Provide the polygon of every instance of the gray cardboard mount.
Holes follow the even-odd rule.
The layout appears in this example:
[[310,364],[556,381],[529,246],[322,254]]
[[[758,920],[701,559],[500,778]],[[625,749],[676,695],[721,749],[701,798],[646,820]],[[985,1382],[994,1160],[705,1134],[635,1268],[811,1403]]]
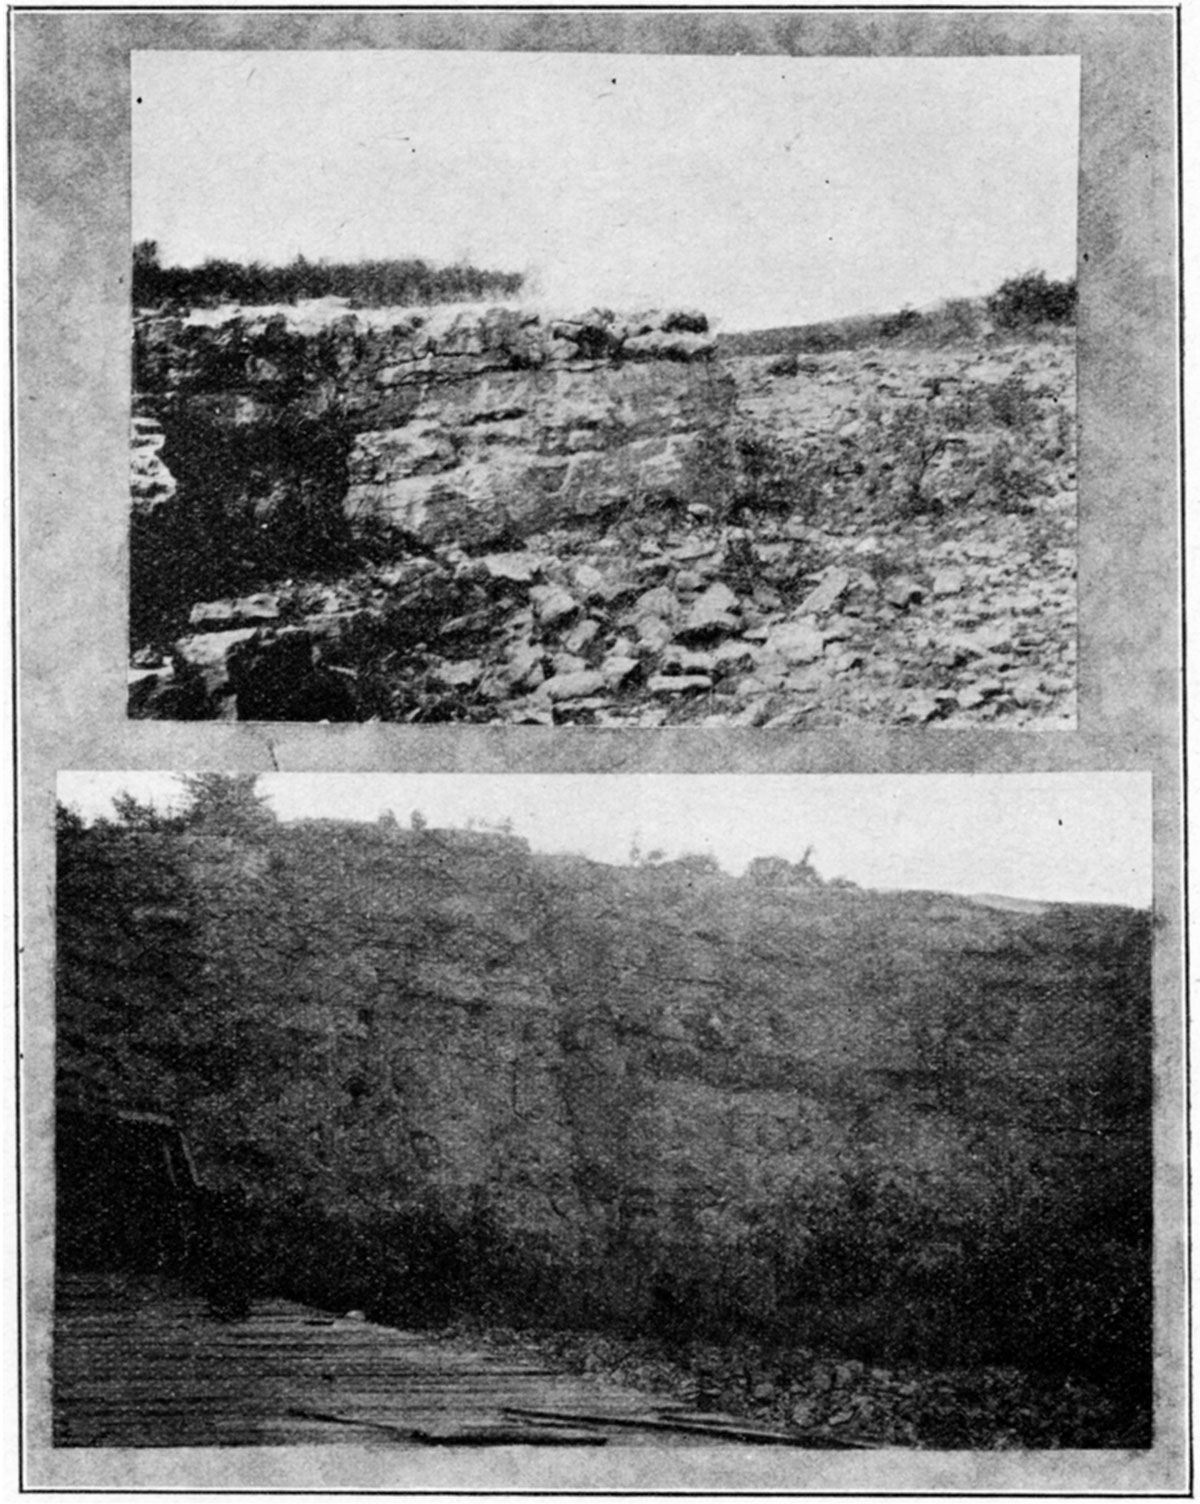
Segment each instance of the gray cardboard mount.
[[[26,1319],[24,1480],[26,1488],[544,1491],[1180,1493],[1189,1486],[1185,1366],[1181,807],[1177,16],[1172,10],[813,10],[787,11],[215,11],[12,11],[18,679],[23,967],[21,1017]],[[739,773],[1140,770],[1154,774],[1155,837],[1157,1133],[1157,1440],[1151,1451],[969,1454],[609,1449],[596,1456],[501,1449],[474,1455],[312,1449],[171,1453],[51,1449],[48,1432],[53,1028],[53,808],[59,769],[197,770]],[[846,56],[1078,54],[1082,70],[1079,248],[1080,717],[1077,733],[857,729],[777,734],[751,729],[602,730],[128,722],[125,716],[129,368],[130,52],[145,49],[438,48]]]

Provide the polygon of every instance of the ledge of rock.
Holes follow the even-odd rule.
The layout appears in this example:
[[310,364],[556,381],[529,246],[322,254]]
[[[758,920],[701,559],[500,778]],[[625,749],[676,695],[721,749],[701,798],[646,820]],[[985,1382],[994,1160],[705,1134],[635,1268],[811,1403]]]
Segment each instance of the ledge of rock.
[[705,435],[724,428],[734,400],[733,380],[712,362],[715,345],[704,314],[687,310],[622,317],[603,309],[565,320],[509,307],[352,310],[336,299],[292,307],[196,310],[187,317],[144,316],[135,323],[134,506],[163,508],[206,483],[198,470],[218,468],[225,478],[229,510],[255,508],[265,528],[303,501],[304,475],[326,473],[352,528],[387,528],[425,543],[452,540],[475,546],[619,506],[630,498],[677,493]]

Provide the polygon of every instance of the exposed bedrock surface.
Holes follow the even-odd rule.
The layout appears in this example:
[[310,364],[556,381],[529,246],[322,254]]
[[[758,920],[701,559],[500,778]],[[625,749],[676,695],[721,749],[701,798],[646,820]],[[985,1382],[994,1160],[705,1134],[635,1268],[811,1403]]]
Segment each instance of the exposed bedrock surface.
[[854,723],[1067,727],[1075,722],[1074,350],[1069,341],[836,351],[798,364],[789,376],[753,356],[713,362],[702,314],[554,321],[508,309],[377,310],[290,308],[139,320],[131,543],[131,714],[139,717],[650,726],[683,724],[816,729]]
[[[1064,905],[1001,906],[930,893],[873,893],[809,883],[780,869],[737,880],[685,860],[653,868],[612,868],[573,858],[536,857],[518,840],[446,831],[409,832],[318,823],[281,829],[257,843],[194,837],[122,836],[108,852],[103,902],[74,907],[64,878],[59,1034],[64,1082],[105,1081],[108,1094],[179,1115],[213,1177],[243,1182],[260,1202],[377,1238],[398,1271],[407,1257],[386,1229],[417,1206],[476,1230],[485,1210],[489,1259],[501,1245],[546,1269],[585,1278],[577,1315],[640,1317],[667,1298],[788,1322],[813,1299],[855,1310],[859,1328],[887,1327],[895,1300],[933,1300],[976,1336],[1010,1320],[1026,1344],[1124,1341],[1148,1244],[1150,1056],[1149,917],[1132,911]],[[123,1035],[100,1027],[115,990],[122,996]]]
[[349,311],[335,303],[273,310],[203,310],[182,318],[143,316],[135,326],[135,412],[163,425],[163,459],[186,507],[191,491],[210,489],[217,469],[231,520],[249,505],[265,527],[284,526],[298,505],[313,518],[312,488],[332,485],[350,524],[383,523],[425,543],[453,540],[469,546],[583,516],[638,493],[672,491],[701,434],[728,419],[733,384],[710,363],[714,347],[703,314],[681,311],[620,318],[606,310],[558,320],[507,308]]
[[346,510],[352,522],[383,520],[425,542],[457,541],[470,546],[604,513],[639,496],[675,493],[706,429],[721,417],[721,380],[712,372],[661,360],[653,363],[491,373],[448,388],[433,387],[422,393],[404,426],[359,433],[350,452]]

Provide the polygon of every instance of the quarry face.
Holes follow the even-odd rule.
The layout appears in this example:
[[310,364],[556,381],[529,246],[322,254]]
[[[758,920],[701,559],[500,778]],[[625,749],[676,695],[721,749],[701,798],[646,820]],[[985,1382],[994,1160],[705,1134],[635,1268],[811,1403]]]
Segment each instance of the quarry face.
[[[404,1262],[401,1220],[436,1213],[461,1237],[486,1208],[489,1248],[513,1247],[554,1280],[581,1279],[579,1318],[647,1320],[664,1278],[682,1299],[720,1306],[734,1281],[747,1320],[787,1325],[886,1287],[895,1301],[939,1301],[970,1325],[990,1280],[1003,1289],[1063,1264],[1083,1309],[1106,1285],[1087,1260],[1131,1271],[1146,1252],[1150,1140],[1149,929],[1147,915],[1119,908],[982,902],[934,893],[882,893],[823,883],[806,867],[765,859],[739,879],[693,859],[632,868],[535,854],[518,838],[453,830],[401,830],[314,820],[253,837],[138,834],[79,838],[61,869],[60,1091],[176,1114],[216,1183],[242,1184],[266,1217],[286,1265],[292,1224],[336,1227]],[[1044,1339],[1021,1324],[1040,1307],[1005,1314],[1033,1355]],[[1055,1342],[1083,1317],[1058,1308]],[[107,1029],[117,982],[123,1030]],[[872,1318],[878,1339],[891,1318],[881,1306]]]
[[[113,965],[154,1013],[159,940],[187,931],[186,955],[208,956],[179,994],[186,1017],[229,1016],[237,1052],[200,1032],[202,1070],[157,1057],[153,1085],[185,1120],[213,1173],[247,1190],[280,1287],[405,1326],[503,1307],[506,1320],[760,1343],[803,1356],[825,1345],[857,1397],[914,1383],[870,1362],[949,1363],[1102,1387],[1120,1370],[1131,1395],[1149,1392],[1152,1197],[1149,915],[1110,907],[864,891],[769,857],[736,880],[695,858],[612,867],[469,831],[376,829],[312,822],[256,840],[182,836],[168,860],[181,889],[108,918],[118,957],[77,917],[65,946],[68,1011],[94,1009]],[[1072,339],[986,335],[933,346],[896,343],[778,358],[717,337],[697,311],[554,319],[510,308],[406,310],[297,307],[141,317],[136,326],[131,714],[150,718],[799,729],[861,725],[1071,729],[1075,694],[1075,389]],[[844,1423],[848,1399],[833,1385],[779,1413]],[[143,832],[120,859],[156,872],[167,848]],[[76,1077],[121,1067],[81,1057]]]
[[198,309],[185,316],[140,315],[135,324],[130,714],[158,718],[384,720],[660,726],[666,724],[820,727],[860,722],[1070,728],[1074,715],[1074,351],[1056,342],[834,352],[797,363],[726,354],[702,312],[679,310],[628,316],[598,309],[568,320],[506,307],[353,310],[330,300],[271,309]]

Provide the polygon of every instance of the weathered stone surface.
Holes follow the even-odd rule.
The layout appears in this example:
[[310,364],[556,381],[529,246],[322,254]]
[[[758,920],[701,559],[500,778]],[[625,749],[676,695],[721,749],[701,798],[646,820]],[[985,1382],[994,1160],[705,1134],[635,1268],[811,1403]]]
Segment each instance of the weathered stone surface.
[[1010,620],[998,618],[989,622],[972,635],[972,642],[977,652],[993,652],[1011,647],[1016,625]]
[[678,628],[678,635],[685,640],[701,641],[708,640],[721,635],[736,632],[740,624],[738,618],[728,613],[712,612],[686,621]]
[[[672,1213],[680,1194],[749,1211],[770,1204],[773,1186],[819,1187],[866,1153],[923,1205],[954,1214],[1012,1183],[1037,1146],[1039,1184],[1077,1192],[1076,1176],[1102,1188],[1129,1147],[1118,1137],[1097,1157],[1094,1132],[1129,1124],[1132,1098],[1105,1085],[1129,1075],[1132,1050],[1148,1090],[1149,997],[1144,970],[1131,992],[1113,977],[1135,977],[1133,951],[1149,943],[1143,920],[1129,912],[1082,909],[1028,914],[996,913],[958,897],[765,888],[719,875],[684,909],[676,896],[686,871],[624,869],[532,856],[516,842],[451,840],[468,832],[397,833],[391,850],[363,827],[340,848],[339,871],[366,883],[384,909],[361,915],[332,894],[311,909],[317,927],[303,995],[339,1051],[343,1073],[366,1068],[374,1090],[387,1093],[398,1131],[334,1149],[339,1165],[365,1150],[381,1175],[407,1169],[448,1196],[488,1184],[510,1222],[565,1231],[561,1219],[617,1218],[636,1190],[660,1239],[686,1235]],[[327,836],[293,828],[277,843],[285,865],[251,890],[248,909],[213,908],[213,955],[234,961],[244,945],[279,1005],[281,1029],[296,1022],[295,971],[273,968],[261,945],[284,947],[283,896]],[[195,879],[220,894],[238,857],[218,844],[191,854]],[[996,993],[987,1037],[979,1038],[978,1010],[961,1005],[966,979],[982,972]],[[288,1105],[268,1092],[268,1120],[249,1129],[273,1137]],[[412,1129],[439,1146],[421,1169],[412,1158]],[[356,1026],[361,1007],[378,1011],[368,1035]],[[554,945],[539,938],[552,914]],[[398,929],[406,945],[378,945]],[[1078,1147],[1068,1130],[1094,1130]]]
[[601,631],[601,624],[593,618],[587,618],[573,626],[563,639],[563,646],[569,652],[578,654],[583,652]]
[[679,613],[679,602],[673,592],[666,586],[658,586],[644,593],[636,600],[630,612],[631,618],[636,624],[648,618],[657,618],[669,621],[674,619]]
[[966,577],[964,571],[960,569],[951,568],[940,570],[935,574],[932,585],[932,590],[935,597],[953,596],[961,593],[965,586]]
[[576,568],[572,577],[575,587],[585,598],[598,597],[603,598],[606,584],[605,577],[599,569],[589,564],[583,564]]
[[824,641],[828,644],[845,641],[853,636],[858,627],[854,621],[844,616],[837,616],[827,619],[820,627]]
[[573,617],[579,611],[579,604],[570,593],[561,587],[553,586],[535,586],[530,592],[539,619],[548,625],[560,623]]
[[939,712],[939,702],[936,696],[926,693],[916,695],[904,705],[901,711],[901,719],[917,723],[924,723],[934,718]]
[[177,491],[177,483],[161,457],[161,451],[165,443],[165,435],[157,419],[144,416],[134,416],[131,426],[131,488],[132,504],[135,515],[150,513],[173,502]]
[[496,373],[454,388],[434,388],[421,399],[408,421],[420,431],[421,444],[403,445],[368,431],[359,434],[350,455],[346,507],[351,516],[367,511],[429,542],[453,536],[468,541],[510,530],[526,532],[627,504],[635,497],[679,491],[701,434],[725,422],[730,394],[718,380],[701,383],[686,371],[660,362],[648,367],[603,366],[585,373],[571,370]]
[[647,687],[650,693],[660,695],[675,695],[712,690],[712,679],[708,675],[683,673],[653,675],[647,682]]
[[858,650],[843,650],[828,656],[830,673],[843,674],[861,666],[864,661],[864,654]]
[[645,651],[659,652],[672,641],[671,627],[658,616],[648,615],[639,619],[635,629],[638,642]]
[[820,658],[824,651],[824,637],[811,618],[798,621],[785,623],[772,629],[765,643],[765,651],[772,656],[777,656],[789,663],[798,664],[810,663]]
[[601,673],[589,670],[578,670],[556,675],[546,680],[541,691],[555,701],[580,699],[601,693],[606,688],[606,680]]
[[720,546],[715,540],[697,537],[689,539],[671,550],[671,557],[680,563],[695,562],[705,558],[710,558],[720,551]]
[[661,666],[664,672],[688,674],[712,675],[716,668],[716,660],[712,654],[690,651],[677,644],[668,648],[662,655]]
[[900,609],[905,609],[912,604],[924,598],[924,589],[916,580],[909,576],[897,576],[888,582],[884,590],[884,599],[890,604]]
[[825,576],[821,583],[805,597],[799,608],[801,613],[807,615],[818,615],[830,609],[847,589],[850,579],[848,571],[842,568],[832,568]]
[[617,687],[626,682],[639,668],[639,660],[630,656],[614,654],[605,658],[599,669],[607,686]]
[[238,625],[260,624],[277,621],[280,616],[278,596],[268,593],[261,593],[249,597],[198,604],[192,608],[189,619],[189,625],[204,630],[228,628]]
[[635,359],[667,359],[681,361],[709,360],[715,352],[715,341],[706,336],[684,332],[668,332],[663,329],[628,338],[621,349],[625,357]]
[[207,633],[183,639],[177,642],[174,649],[177,673],[181,679],[200,679],[205,695],[210,699],[232,693],[231,680],[231,662],[239,648],[255,640],[257,633],[253,627]]
[[483,666],[481,660],[473,659],[446,663],[435,670],[435,677],[441,683],[449,687],[468,687],[478,683],[483,673]]
[[542,561],[537,555],[526,552],[485,555],[480,561],[490,577],[498,579],[524,583],[530,582],[538,576],[542,566]]
[[751,644],[743,641],[720,643],[708,656],[712,659],[716,673],[738,673],[752,668],[757,660],[757,652]]
[[545,656],[542,650],[528,643],[516,644],[510,651],[508,657],[511,685],[516,689],[524,688],[531,689],[535,688],[543,682],[545,677],[544,666]]
[[1032,671],[1019,675],[1009,689],[1010,696],[1017,705],[1026,707],[1047,698],[1043,689],[1040,674]]
[[683,630],[693,635],[706,635],[713,632],[730,630],[730,624],[739,608],[736,594],[723,582],[717,582],[704,591],[693,603],[683,625]]

